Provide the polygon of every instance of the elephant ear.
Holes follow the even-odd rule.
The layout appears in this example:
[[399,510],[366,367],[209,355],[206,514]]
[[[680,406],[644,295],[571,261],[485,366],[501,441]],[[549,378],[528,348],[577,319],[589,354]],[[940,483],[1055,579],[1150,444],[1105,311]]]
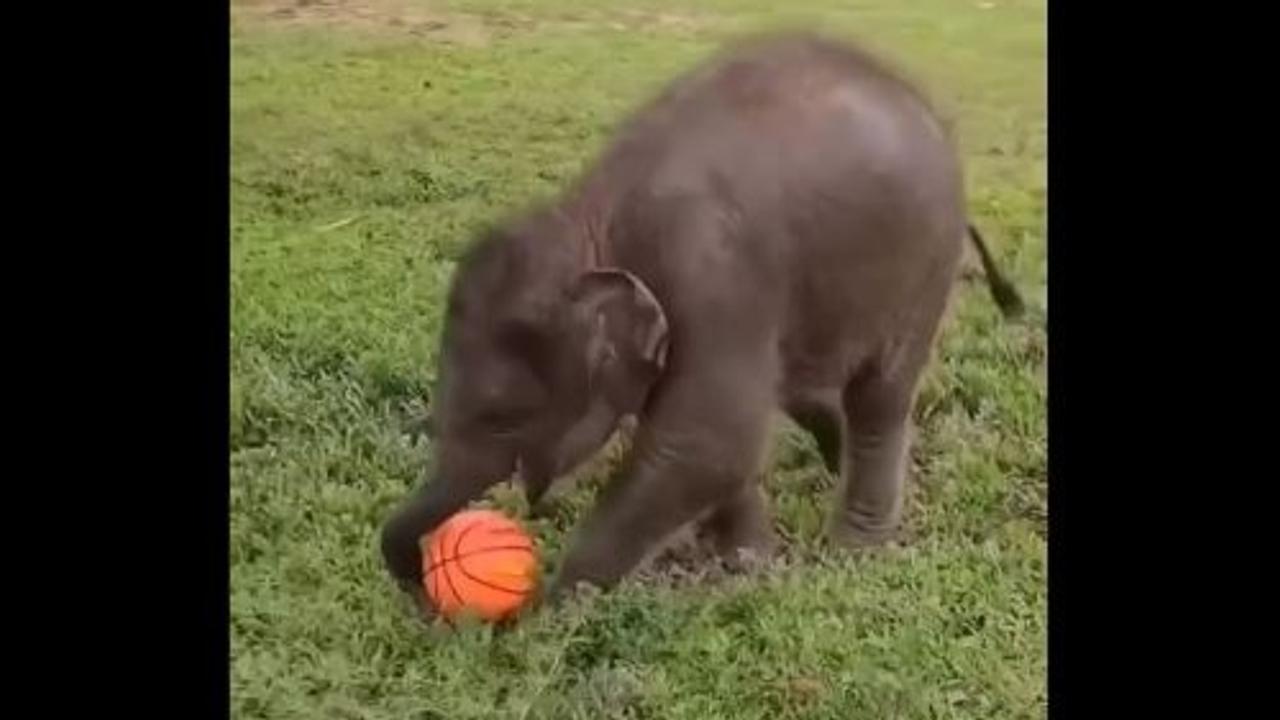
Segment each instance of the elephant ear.
[[665,368],[669,339],[669,329],[665,312],[649,288],[635,275],[619,268],[588,271],[579,278],[572,295],[575,320],[582,330],[583,345],[580,349],[585,357],[590,386],[594,392],[601,393],[620,414],[633,414],[640,410],[650,389]]

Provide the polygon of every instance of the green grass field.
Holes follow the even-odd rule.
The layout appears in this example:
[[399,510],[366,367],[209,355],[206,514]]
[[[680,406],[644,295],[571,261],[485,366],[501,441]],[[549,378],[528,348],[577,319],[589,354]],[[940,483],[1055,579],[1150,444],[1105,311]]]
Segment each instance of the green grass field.
[[[1046,715],[1046,655],[1045,6],[1025,0],[710,1],[475,0],[464,2],[294,2],[232,0],[232,363],[230,568],[232,713],[239,718],[362,718],[463,720],[469,718],[1032,718]],[[376,536],[385,514],[418,480],[432,448],[403,431],[432,381],[443,294],[460,250],[482,224],[534,198],[554,193],[590,161],[618,120],[671,77],[737,34],[807,24],[878,48],[923,83],[949,118],[966,159],[973,216],[1036,310],[1015,325],[1002,321],[980,282],[966,281],[917,411],[920,434],[904,544],[880,553],[848,558],[822,549],[821,526],[832,485],[807,438],[783,425],[768,482],[787,552],[774,567],[741,577],[654,570],[555,613],[537,613],[508,630],[425,626],[384,576]],[[576,514],[532,524],[547,563],[554,563]],[[569,506],[582,509],[618,455],[612,452],[586,470]],[[502,490],[490,501],[518,513],[520,497]]]

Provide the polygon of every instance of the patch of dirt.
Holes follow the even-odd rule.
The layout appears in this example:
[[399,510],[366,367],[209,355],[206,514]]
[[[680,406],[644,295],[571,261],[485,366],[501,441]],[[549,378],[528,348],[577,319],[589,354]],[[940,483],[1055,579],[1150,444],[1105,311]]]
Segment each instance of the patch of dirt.
[[518,13],[496,12],[469,14],[446,11],[425,0],[232,0],[232,23],[266,24],[280,26],[310,26],[380,32],[396,32],[422,37],[439,42],[469,46],[483,46],[494,38],[541,29],[579,31],[607,29],[630,32],[650,30],[683,34],[693,33],[711,27],[712,19],[708,16],[681,13],[634,10],[614,10],[576,14],[562,14],[537,18]]
[[480,17],[434,10],[429,3],[406,0],[236,0],[232,5],[232,17],[235,22],[303,27],[316,26],[337,29],[352,29],[364,31],[395,32],[424,37],[438,42],[478,47],[487,43],[491,34]]
[[625,19],[620,23],[628,29],[648,27],[674,31],[696,31],[704,29],[712,25],[709,17],[685,13],[663,12],[653,12],[637,10],[623,10],[620,15]]

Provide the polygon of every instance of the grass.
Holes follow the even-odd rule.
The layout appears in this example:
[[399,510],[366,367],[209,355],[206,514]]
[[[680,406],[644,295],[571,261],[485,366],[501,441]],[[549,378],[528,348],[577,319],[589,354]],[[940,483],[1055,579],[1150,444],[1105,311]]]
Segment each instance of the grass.
[[[379,522],[419,477],[431,449],[401,431],[431,383],[443,296],[456,256],[477,227],[533,198],[553,194],[589,161],[627,110],[728,37],[756,29],[818,22],[828,32],[864,39],[915,74],[950,117],[967,162],[973,215],[1028,298],[1043,310],[1045,281],[1045,10],[1042,2],[934,0],[804,0],[783,11],[763,0],[688,3],[501,0],[308,4],[233,1],[232,171],[231,658],[233,715],[240,718],[1043,718],[1046,707],[1046,337],[1043,311],[1018,324],[1003,323],[980,284],[965,284],[916,414],[921,428],[904,546],[852,559],[823,551],[819,534],[831,484],[807,439],[784,427],[768,482],[789,552],[774,568],[748,576],[691,580],[655,572],[635,578],[613,593],[585,598],[558,613],[533,615],[510,629],[428,627],[417,621],[384,576],[376,548]],[[531,523],[547,561],[554,562],[574,516]],[[580,509],[610,467],[611,455],[589,469],[571,504]],[[517,513],[520,499],[500,492],[491,501]]]

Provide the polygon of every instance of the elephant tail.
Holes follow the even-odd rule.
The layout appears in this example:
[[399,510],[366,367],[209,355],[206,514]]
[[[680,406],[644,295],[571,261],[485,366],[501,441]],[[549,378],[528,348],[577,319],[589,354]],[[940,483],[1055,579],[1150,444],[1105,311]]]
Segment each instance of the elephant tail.
[[981,234],[971,222],[968,226],[968,234],[978,252],[988,286],[993,298],[1003,315],[1007,319],[1014,319],[1022,315],[1025,309],[1024,301],[1015,287],[1001,272],[987,247]]

